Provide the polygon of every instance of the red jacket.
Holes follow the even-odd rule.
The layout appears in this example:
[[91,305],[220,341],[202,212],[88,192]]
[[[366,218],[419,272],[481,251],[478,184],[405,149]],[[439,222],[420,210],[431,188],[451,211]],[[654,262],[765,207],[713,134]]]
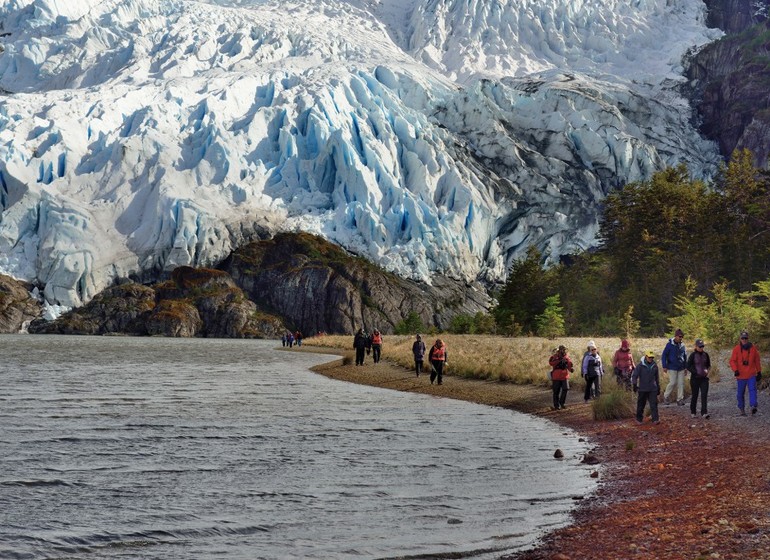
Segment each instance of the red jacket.
[[553,369],[552,374],[552,381],[559,381],[569,379],[569,373],[574,371],[573,364],[567,353],[563,356],[561,356],[557,353],[550,356],[549,363]]
[[761,368],[760,357],[755,345],[749,342],[749,349],[743,349],[740,343],[734,347],[730,360],[730,366],[733,371],[739,371],[738,379],[744,380],[755,376],[757,372],[761,372]]

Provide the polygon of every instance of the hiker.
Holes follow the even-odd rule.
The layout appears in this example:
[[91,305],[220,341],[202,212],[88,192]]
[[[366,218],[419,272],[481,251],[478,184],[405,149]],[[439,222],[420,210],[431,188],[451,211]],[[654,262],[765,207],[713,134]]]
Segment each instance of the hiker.
[[414,342],[412,347],[412,351],[414,358],[416,375],[418,378],[423,368],[423,362],[426,350],[425,342],[423,342],[420,334],[417,334]]
[[643,422],[645,406],[649,402],[652,420],[656,424],[660,423],[658,412],[658,404],[657,399],[660,392],[659,370],[655,360],[655,353],[651,350],[644,352],[644,356],[632,373],[631,380],[634,392],[638,394],[637,400],[636,421],[640,424]]
[[356,354],[355,361],[356,366],[364,364],[364,355],[365,353],[367,336],[361,327],[357,332],[354,337],[353,346]]
[[733,371],[737,381],[737,403],[741,416],[746,416],[745,409],[745,391],[748,386],[751,411],[752,415],[757,414],[757,384],[762,378],[760,357],[755,345],[749,342],[749,335],[747,331],[741,331],[740,340],[733,349],[730,361],[730,366]]
[[687,373],[686,367],[687,359],[686,349],[683,340],[683,331],[677,328],[674,335],[667,343],[663,351],[661,358],[661,362],[664,373],[668,373],[669,377],[669,381],[664,393],[664,397],[663,401],[665,405],[672,404],[670,397],[675,387],[677,391],[677,404],[681,406],[685,405],[684,398],[684,380]]
[[584,396],[584,400],[587,404],[591,398],[599,398],[601,391],[600,381],[604,372],[601,358],[595,343],[592,339],[588,344],[588,353],[583,359],[581,369],[581,374],[584,378],[586,382]]
[[697,408],[698,396],[700,393],[701,401],[700,416],[705,419],[711,418],[707,410],[707,399],[709,387],[709,380],[708,376],[710,368],[710,358],[708,353],[704,351],[705,344],[702,339],[696,339],[693,352],[689,356],[687,362],[687,369],[690,373],[691,400],[690,405],[691,417],[695,418]]
[[296,344],[299,348],[302,344],[302,339],[303,337],[301,331],[297,330],[294,335],[295,340]]
[[287,339],[285,332],[282,336],[281,340],[282,344],[282,347],[286,347]]
[[366,356],[370,355],[372,347],[372,337],[365,330],[364,332],[365,340],[365,344]]
[[632,353],[630,349],[630,342],[626,339],[622,338],[620,348],[616,350],[613,356],[612,361],[613,370],[617,381],[618,386],[623,387],[630,390],[631,386],[631,375],[635,366]]
[[555,410],[566,409],[565,405],[568,389],[569,391],[569,374],[574,371],[573,364],[564,345],[560,345],[555,353],[549,359],[549,364],[552,369],[551,374],[553,398],[553,407]]
[[383,339],[381,334],[378,329],[374,329],[371,338],[372,355],[375,364],[379,363],[380,359]]
[[446,346],[441,339],[437,339],[433,346],[431,348],[429,354],[429,360],[432,366],[430,377],[431,384],[433,384],[435,379],[437,381],[437,385],[441,385],[444,369],[447,363],[447,351]]

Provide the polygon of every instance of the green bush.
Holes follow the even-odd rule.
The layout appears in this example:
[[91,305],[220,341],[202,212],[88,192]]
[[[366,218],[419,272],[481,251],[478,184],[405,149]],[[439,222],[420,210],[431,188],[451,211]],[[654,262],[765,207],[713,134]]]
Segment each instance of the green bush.
[[617,385],[614,380],[610,381],[606,376],[602,386],[603,391],[599,398],[593,401],[592,407],[594,420],[613,420],[629,418],[635,416],[635,401],[633,398],[633,394]]

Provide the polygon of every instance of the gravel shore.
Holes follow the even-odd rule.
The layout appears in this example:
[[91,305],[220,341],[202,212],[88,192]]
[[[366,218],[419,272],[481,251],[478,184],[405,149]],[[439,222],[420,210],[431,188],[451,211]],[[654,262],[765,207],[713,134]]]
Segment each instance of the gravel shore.
[[[374,365],[369,359],[363,366],[354,366],[351,352],[303,346],[304,351],[337,354],[347,357],[313,368],[317,373],[339,380],[398,390],[434,395],[512,409],[544,417],[580,432],[594,447],[592,453],[603,464],[602,479],[596,494],[581,501],[572,525],[544,537],[533,550],[510,556],[505,560],[745,559],[750,558],[770,559],[770,473],[767,468],[770,398],[765,390],[760,393],[758,415],[738,418],[735,400],[735,382],[731,377],[711,384],[709,399],[710,419],[691,418],[689,406],[660,406],[661,425],[637,424],[634,419],[611,421],[593,421],[591,405],[582,403],[582,380],[574,381],[566,410],[551,411],[551,393],[547,388],[453,377],[450,370],[441,386],[430,384],[427,374],[416,378],[414,372],[384,361]],[[725,359],[722,352],[715,359]]]

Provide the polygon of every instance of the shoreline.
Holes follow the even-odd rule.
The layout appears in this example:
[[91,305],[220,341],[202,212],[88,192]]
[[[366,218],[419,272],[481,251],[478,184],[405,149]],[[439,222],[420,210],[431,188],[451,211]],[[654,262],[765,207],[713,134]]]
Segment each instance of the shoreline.
[[[502,557],[506,560],[532,560],[723,559],[770,558],[770,478],[765,457],[770,449],[765,430],[745,433],[731,421],[690,419],[688,407],[660,407],[662,424],[637,424],[634,419],[594,421],[590,404],[583,404],[581,379],[573,382],[564,411],[551,410],[550,388],[454,377],[449,372],[441,386],[429,384],[427,373],[418,378],[412,371],[385,361],[375,365],[369,357],[363,366],[353,366],[352,351],[303,345],[300,350],[342,357],[310,369],[332,379],[408,392],[427,394],[511,409],[549,419],[586,437],[603,468],[596,492],[580,502],[572,516],[571,525],[545,535],[529,550]],[[751,419],[767,423],[767,417]]]

